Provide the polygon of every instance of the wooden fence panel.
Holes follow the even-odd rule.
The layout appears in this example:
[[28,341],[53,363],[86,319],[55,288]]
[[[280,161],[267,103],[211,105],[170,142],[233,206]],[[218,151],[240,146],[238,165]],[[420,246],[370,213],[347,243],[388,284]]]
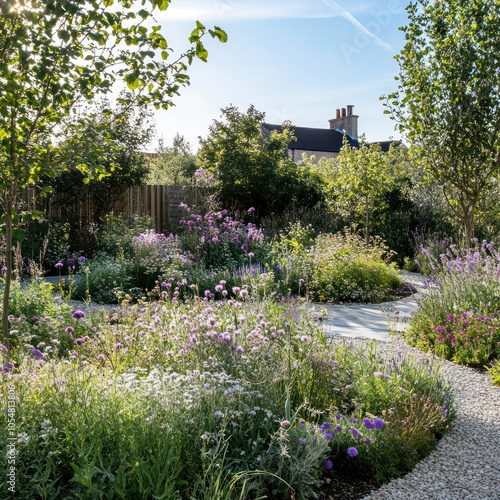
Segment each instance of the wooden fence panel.
[[[186,215],[185,209],[180,208],[180,204],[184,203],[191,207],[202,207],[206,205],[206,197],[213,193],[208,189],[189,186],[140,185],[135,187],[128,188],[114,204],[111,211],[114,216],[151,216],[156,232],[173,232],[179,227],[178,221]],[[79,220],[79,227],[85,227],[93,223],[94,210],[90,197],[75,202],[70,211],[68,206],[57,202],[61,200],[56,195],[43,198],[38,197],[38,192],[31,188],[22,193],[22,201],[29,210],[40,210],[44,212],[46,219],[54,221],[63,221],[67,213],[75,214]]]

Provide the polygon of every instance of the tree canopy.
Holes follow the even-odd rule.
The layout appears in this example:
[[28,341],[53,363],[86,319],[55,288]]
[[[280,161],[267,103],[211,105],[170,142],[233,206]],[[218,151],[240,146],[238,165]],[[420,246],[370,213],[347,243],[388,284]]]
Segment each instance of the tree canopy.
[[449,207],[463,226],[465,240],[468,245],[473,234],[477,206],[488,194],[500,170],[500,5],[497,0],[420,0],[410,3],[407,9],[409,24],[402,28],[406,42],[400,54],[396,56],[400,69],[398,89],[386,98],[387,112],[397,121],[400,132],[405,134],[427,175],[441,187]]
[[287,146],[294,138],[292,124],[284,123],[281,131],[272,131],[268,138],[264,136],[261,128],[266,114],[259,111],[251,104],[246,113],[239,111],[237,107],[231,106],[221,109],[221,120],[214,120],[210,127],[208,137],[200,140],[201,146],[197,156],[203,168],[213,173],[220,186],[221,194],[225,200],[237,205],[239,209],[255,208],[260,217],[272,212],[281,212],[288,206],[294,204],[301,207],[314,205],[322,198],[318,187],[319,176],[310,170],[295,163],[286,157]]
[[[207,61],[207,51],[201,39],[206,32],[224,43],[228,37],[219,27],[207,30],[198,20],[188,39],[190,45],[187,51],[175,56],[154,19],[154,9],[167,10],[170,0],[15,0],[0,3],[0,201],[2,208],[2,220],[6,243],[6,265],[8,269],[4,290],[2,325],[4,344],[8,345],[8,304],[12,266],[12,231],[20,212],[19,193],[42,178],[52,178],[65,168],[65,150],[58,148],[54,135],[58,125],[81,102],[89,101],[101,94],[107,94],[113,90],[115,82],[123,81],[133,93],[133,102],[158,108],[167,108],[173,104],[173,98],[189,80],[186,70],[195,58]],[[77,154],[81,160],[77,167],[88,175],[106,173],[103,167],[96,163],[89,170],[85,156],[85,144],[83,140]],[[120,99],[123,105],[132,104],[129,99]]]
[[196,155],[192,152],[190,143],[181,135],[178,132],[174,138],[171,146],[165,146],[163,139],[159,140],[155,155],[150,162],[150,173],[147,180],[151,184],[174,185],[180,184],[184,185],[191,184],[193,176],[196,170]]

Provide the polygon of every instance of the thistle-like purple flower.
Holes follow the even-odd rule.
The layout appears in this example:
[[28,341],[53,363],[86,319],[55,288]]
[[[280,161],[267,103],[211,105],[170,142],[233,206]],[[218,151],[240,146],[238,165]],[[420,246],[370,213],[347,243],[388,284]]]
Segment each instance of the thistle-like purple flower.
[[72,317],[76,319],[80,319],[85,317],[86,315],[86,313],[80,310],[76,310],[72,313]]
[[31,350],[31,355],[34,359],[39,360],[43,360],[44,358],[44,356],[41,351],[35,348]]
[[355,447],[352,447],[348,448],[347,452],[350,457],[354,457],[358,455],[358,451]]

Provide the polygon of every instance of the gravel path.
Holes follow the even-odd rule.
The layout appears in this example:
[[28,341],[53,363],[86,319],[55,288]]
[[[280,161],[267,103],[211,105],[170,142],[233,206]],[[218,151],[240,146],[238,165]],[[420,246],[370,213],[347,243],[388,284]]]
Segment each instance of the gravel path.
[[[369,494],[364,500],[394,499],[415,500],[432,499],[455,500],[491,500],[500,499],[500,388],[492,385],[488,374],[437,358],[441,365],[441,374],[454,386],[457,417],[450,431],[440,440],[436,449],[404,477],[394,480]],[[393,338],[390,342],[377,342],[377,349],[382,352],[398,351],[422,356],[422,352],[407,345],[402,338]],[[368,345],[370,341],[358,339],[351,341],[357,345]]]

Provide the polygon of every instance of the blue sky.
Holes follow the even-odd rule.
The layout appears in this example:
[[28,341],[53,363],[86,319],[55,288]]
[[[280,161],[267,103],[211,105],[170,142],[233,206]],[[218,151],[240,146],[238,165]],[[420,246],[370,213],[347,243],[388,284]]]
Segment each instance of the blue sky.
[[169,145],[177,132],[184,136],[196,151],[199,136],[206,137],[211,120],[220,117],[220,109],[232,104],[244,112],[251,103],[259,110],[265,112],[267,123],[280,123],[288,119],[298,126],[329,128],[328,120],[335,116],[335,109],[355,104],[354,112],[359,115],[359,131],[372,141],[398,137],[394,130],[394,123],[384,113],[380,96],[395,90],[398,67],[394,57],[403,47],[403,33],[397,29],[406,23],[405,0],[266,0],[173,0],[168,10],[156,15],[170,46],[177,50],[188,48],[187,38],[197,18],[208,27],[218,25],[228,33],[229,39],[225,45],[207,38],[206,43],[209,53],[208,64],[197,61],[188,69],[192,84],[181,91],[181,96],[175,99],[176,107],[155,113],[157,133]]

